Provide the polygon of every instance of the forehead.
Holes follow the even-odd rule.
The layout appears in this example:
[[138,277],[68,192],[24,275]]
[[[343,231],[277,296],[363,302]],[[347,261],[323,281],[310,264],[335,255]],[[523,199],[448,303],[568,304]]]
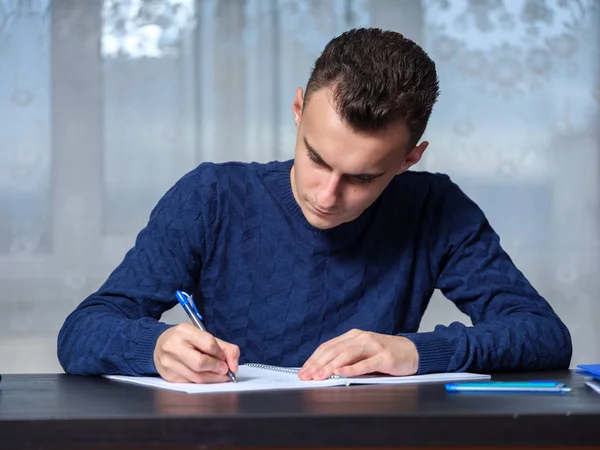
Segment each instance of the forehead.
[[393,124],[384,129],[376,131],[360,132],[355,131],[340,118],[334,107],[333,96],[329,89],[322,89],[311,94],[303,112],[299,132],[330,166],[338,165],[348,173],[360,173],[370,168],[382,170],[397,160],[404,158],[410,137],[408,127],[403,123]]

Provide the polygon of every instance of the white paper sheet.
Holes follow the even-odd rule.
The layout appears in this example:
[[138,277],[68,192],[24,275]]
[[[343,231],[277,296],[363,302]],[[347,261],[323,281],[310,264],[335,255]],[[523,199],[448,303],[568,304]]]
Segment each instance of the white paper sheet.
[[286,373],[241,365],[236,375],[237,383],[229,382],[209,384],[179,383],[168,382],[159,377],[136,377],[113,375],[105,376],[112,380],[189,393],[210,393],[273,390],[298,389],[317,388],[355,384],[404,384],[461,381],[466,380],[483,380],[491,378],[489,375],[469,373],[441,373],[401,377],[379,376],[370,376],[351,378],[330,379],[319,381],[306,381],[300,380],[295,373]]

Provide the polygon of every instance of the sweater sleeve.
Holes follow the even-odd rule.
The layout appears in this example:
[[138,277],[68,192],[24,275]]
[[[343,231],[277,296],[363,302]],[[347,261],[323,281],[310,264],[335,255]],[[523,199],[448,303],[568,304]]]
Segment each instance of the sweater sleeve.
[[469,326],[456,322],[446,326],[439,325],[431,332],[404,334],[416,344],[419,355],[419,373],[464,371],[483,372],[553,369],[568,368],[572,353],[572,345],[569,331],[547,302],[532,286],[501,247],[499,238],[478,206],[445,176],[445,182],[435,189],[432,204],[431,240],[432,272],[437,275],[436,287],[464,313],[470,317],[473,325]]
[[159,201],[151,213],[148,223],[138,235],[134,245],[100,288],[81,303],[66,319],[58,335],[57,353],[60,364],[67,373],[87,375],[102,374],[144,375],[157,373],[153,358],[154,348],[158,337],[170,326],[159,321],[162,313],[171,308],[177,303],[173,293],[178,289],[190,292],[195,292],[203,258],[206,235],[205,231],[217,215],[218,202],[214,171],[201,166],[178,181]]

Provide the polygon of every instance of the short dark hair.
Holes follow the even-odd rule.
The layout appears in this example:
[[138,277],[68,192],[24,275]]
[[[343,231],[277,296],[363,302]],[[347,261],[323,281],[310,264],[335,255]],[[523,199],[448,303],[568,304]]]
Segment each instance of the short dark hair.
[[357,28],[345,32],[328,43],[315,63],[306,88],[304,102],[305,106],[313,93],[323,88],[332,88],[336,110],[343,121],[356,131],[374,131],[386,128],[391,123],[403,121],[411,131],[410,150],[417,145],[424,132],[433,107],[439,95],[439,84],[434,63],[422,48],[398,32],[382,30],[378,28]]

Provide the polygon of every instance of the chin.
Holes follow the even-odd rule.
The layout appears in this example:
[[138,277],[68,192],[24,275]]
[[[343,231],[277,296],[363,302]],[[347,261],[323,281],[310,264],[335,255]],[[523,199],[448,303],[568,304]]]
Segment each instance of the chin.
[[332,223],[324,221],[309,221],[309,223],[316,228],[320,229],[321,230],[326,230],[334,228],[339,225],[341,224],[339,223]]
[[323,230],[331,229],[343,224],[348,220],[343,220],[339,217],[329,219],[320,217],[308,217],[305,215],[306,218],[309,223],[316,228]]

